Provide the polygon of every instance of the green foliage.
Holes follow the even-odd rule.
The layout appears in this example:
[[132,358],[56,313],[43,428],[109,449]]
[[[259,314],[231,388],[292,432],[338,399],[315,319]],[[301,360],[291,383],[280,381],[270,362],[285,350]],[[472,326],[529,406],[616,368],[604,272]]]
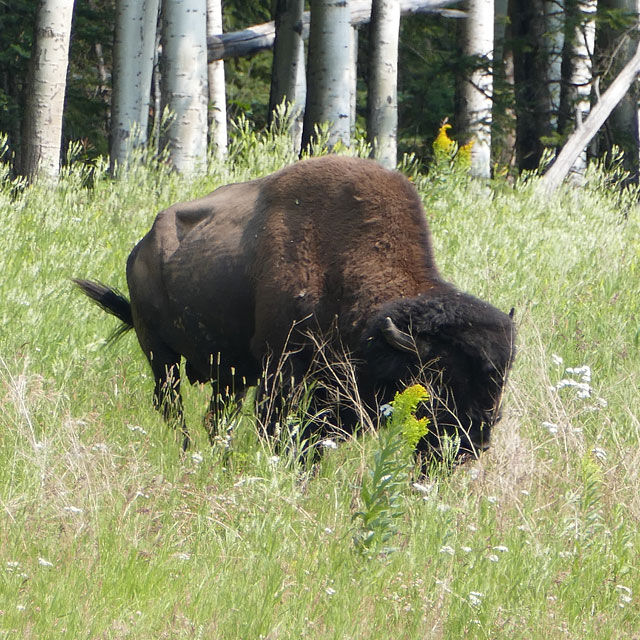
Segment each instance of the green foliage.
[[411,459],[407,449],[407,443],[403,435],[402,423],[398,423],[381,429],[378,434],[378,440],[371,469],[367,471],[360,490],[361,509],[354,514],[354,518],[361,522],[354,537],[354,542],[357,550],[364,554],[380,552],[386,553],[395,549],[386,545],[398,529],[397,520],[403,516],[402,496],[408,477],[407,470]]
[[415,414],[420,404],[428,399],[428,394],[423,386],[416,384],[395,395],[387,410],[389,416],[385,426],[379,430],[372,467],[363,480],[360,492],[360,496],[363,508],[354,514],[354,519],[360,520],[360,528],[353,538],[357,549],[363,553],[369,554],[377,551],[388,552],[394,549],[385,545],[397,531],[396,520],[403,516],[402,495],[413,459],[413,454],[418,441],[428,433],[428,420],[424,418],[417,419]]
[[457,21],[431,15],[415,15],[402,18],[399,45],[398,110],[399,131],[398,136],[399,153],[414,153],[423,161],[429,161],[432,156],[431,144],[441,122],[455,112],[455,78],[462,61],[457,44]]

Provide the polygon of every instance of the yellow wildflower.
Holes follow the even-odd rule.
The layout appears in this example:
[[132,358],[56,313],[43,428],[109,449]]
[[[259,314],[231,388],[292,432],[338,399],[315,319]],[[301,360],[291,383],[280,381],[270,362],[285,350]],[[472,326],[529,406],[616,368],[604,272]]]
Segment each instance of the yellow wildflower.
[[447,131],[453,126],[445,121],[440,128],[437,136],[433,144],[433,147],[436,154],[441,153],[449,155],[455,145],[455,142],[449,138]]
[[470,140],[468,143],[458,148],[457,161],[459,165],[466,168],[471,166],[471,158],[472,148],[474,144],[475,140]]
[[415,417],[415,413],[420,403],[428,400],[428,394],[423,385],[415,384],[396,394],[393,401],[390,403],[392,407],[392,423],[401,425],[404,440],[411,449],[415,448],[419,440],[428,433],[428,418],[422,418],[419,419]]

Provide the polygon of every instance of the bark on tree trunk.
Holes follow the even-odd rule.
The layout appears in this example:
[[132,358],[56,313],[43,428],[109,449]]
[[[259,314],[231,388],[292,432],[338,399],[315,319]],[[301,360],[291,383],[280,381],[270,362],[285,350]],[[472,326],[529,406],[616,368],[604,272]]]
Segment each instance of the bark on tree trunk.
[[515,166],[516,133],[515,129],[516,117],[511,98],[514,94],[515,83],[514,78],[513,42],[511,26],[509,19],[509,0],[495,0],[494,41],[494,58],[493,62],[494,88],[494,95],[492,111],[492,154],[494,162],[498,164],[500,168]]
[[349,129],[351,135],[355,134],[357,114],[357,70],[359,38],[358,27],[352,24],[350,31],[351,35],[350,44],[350,61],[349,80],[350,94]]
[[163,54],[164,66],[162,75],[164,103],[175,116],[167,131],[167,140],[171,162],[176,170],[183,173],[192,173],[202,171],[206,168],[207,134],[207,97],[206,26],[206,0],[164,0],[163,21]]
[[149,109],[159,4],[157,0],[117,0],[116,29],[114,47],[112,114],[111,123],[111,168],[114,172],[117,166],[126,164],[134,147],[146,144]]
[[52,180],[57,179],[60,167],[62,125],[72,16],[74,0],[40,0],[37,13],[29,80],[29,93],[27,99],[24,125],[25,129],[21,173],[30,179],[38,176]]
[[276,6],[274,54],[272,72],[269,111],[271,120],[275,110],[285,100],[290,105],[291,123],[290,132],[295,151],[299,153],[301,142],[306,92],[306,80],[304,56],[303,24],[304,0],[278,0]]
[[[227,127],[226,94],[224,62],[220,60],[208,62],[209,123],[210,138],[216,157],[223,158],[227,151]],[[207,37],[222,33],[222,9],[221,0],[207,0]]]
[[547,59],[548,93],[551,111],[549,119],[552,131],[557,128],[562,78],[562,55],[564,44],[564,15],[565,9],[564,0],[544,0],[544,14],[545,26],[542,40],[546,43]]
[[350,146],[350,77],[351,57],[350,46],[351,40],[350,9],[348,0],[312,0],[307,77],[307,94],[302,145],[303,149],[314,141],[316,124],[329,123],[329,147],[332,148],[339,142],[346,146]]
[[[598,54],[600,73],[604,77],[599,88],[604,89],[608,73],[615,74],[631,58],[640,40],[640,33],[638,29],[639,8],[640,0],[600,0],[598,4],[598,12],[602,14],[599,20],[596,47]],[[629,172],[628,183],[638,183],[639,155],[638,86],[635,82],[613,111],[607,122],[603,135],[599,136],[598,156],[605,152],[611,152],[615,145],[623,152],[623,167]],[[607,18],[613,15],[617,18],[614,27]]]
[[[563,84],[558,125],[560,133],[565,133],[573,127],[578,128],[589,113],[592,84],[592,63],[595,39],[595,16],[598,0],[576,0],[566,3],[565,22],[565,38],[563,54],[562,75],[567,79]],[[579,173],[585,172],[587,161],[587,152],[585,147],[576,160],[573,170]]]
[[466,55],[477,60],[476,68],[464,85],[462,99],[463,111],[465,118],[464,129],[474,142],[471,152],[471,174],[477,177],[488,178],[491,172],[491,125],[493,86],[492,64],[494,40],[494,0],[469,0],[467,18],[465,22],[465,32],[464,51]]
[[516,162],[519,170],[535,170],[539,165],[545,146],[542,138],[550,136],[552,132],[550,119],[551,103],[548,78],[549,62],[546,40],[546,27],[543,0],[512,0],[510,10],[514,47],[514,87],[517,118],[516,123]]
[[372,145],[373,155],[382,165],[390,169],[395,169],[397,162],[397,88],[398,42],[400,19],[400,6],[398,0],[373,0],[370,27],[369,80],[368,107],[368,139]]

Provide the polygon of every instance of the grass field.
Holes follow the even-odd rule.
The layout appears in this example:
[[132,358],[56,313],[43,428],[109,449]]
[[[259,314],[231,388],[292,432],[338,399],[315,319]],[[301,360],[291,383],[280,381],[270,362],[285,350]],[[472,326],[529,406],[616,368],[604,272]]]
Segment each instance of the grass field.
[[440,268],[456,285],[506,310],[515,306],[519,333],[517,358],[492,448],[480,458],[438,478],[410,478],[396,490],[401,517],[397,519],[392,552],[363,554],[354,546],[363,485],[380,441],[371,433],[328,450],[314,470],[294,465],[257,438],[249,419],[240,422],[229,444],[210,447],[200,421],[209,401],[206,388],[186,388],[186,410],[195,444],[186,456],[151,405],[152,375],[132,333],[110,348],[103,345],[116,322],[88,303],[70,284],[70,277],[95,278],[125,290],[124,266],[128,252],[149,227],[157,211],[178,200],[199,196],[226,182],[264,175],[293,159],[279,138],[253,135],[246,128],[235,138],[229,162],[205,177],[189,180],[156,168],[135,165],[117,182],[107,178],[104,166],[72,165],[56,188],[17,186],[0,172],[0,215],[3,223],[0,268],[0,638],[431,639],[640,638],[640,243],[640,215],[634,193],[622,192],[606,171],[592,169],[585,184],[544,200],[535,194],[535,178],[515,185],[474,183],[454,171],[412,176],[424,199]]

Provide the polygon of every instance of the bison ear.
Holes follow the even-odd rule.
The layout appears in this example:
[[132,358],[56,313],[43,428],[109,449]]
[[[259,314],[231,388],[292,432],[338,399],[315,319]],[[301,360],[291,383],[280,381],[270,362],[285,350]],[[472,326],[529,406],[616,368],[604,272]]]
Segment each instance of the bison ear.
[[415,341],[411,335],[402,331],[398,328],[390,317],[386,317],[382,330],[383,335],[387,343],[392,347],[398,350],[415,354],[417,350]]

